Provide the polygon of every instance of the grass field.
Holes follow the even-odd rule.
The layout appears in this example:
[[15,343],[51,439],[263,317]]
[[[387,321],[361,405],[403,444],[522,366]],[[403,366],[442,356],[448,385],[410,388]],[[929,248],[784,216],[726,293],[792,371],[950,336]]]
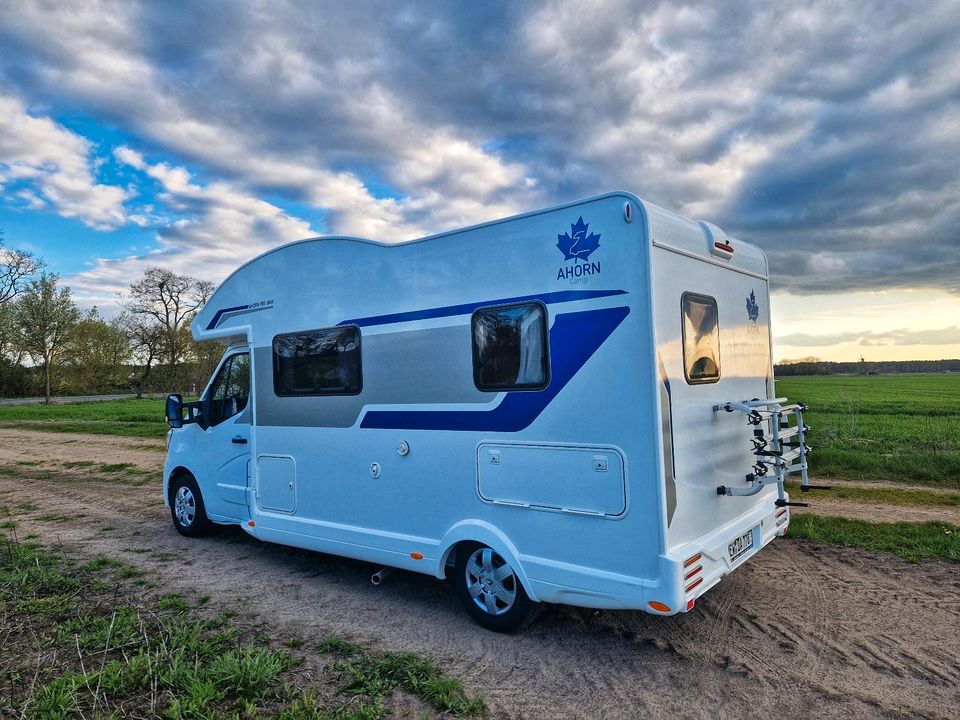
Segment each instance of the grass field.
[[[813,476],[862,480],[881,480],[932,485],[960,490],[960,375],[872,375],[848,376],[785,377],[777,381],[777,395],[804,401],[811,407],[805,418],[813,430],[808,443],[815,448],[809,459]],[[168,429],[163,421],[163,400],[147,399],[64,405],[25,405],[0,407],[0,427],[27,427],[38,430],[163,438]]]
[[[777,395],[806,402],[810,408],[805,420],[813,429],[808,443],[814,447],[810,463],[814,476],[864,480],[881,480],[932,485],[960,490],[960,374],[789,377],[777,380]],[[0,427],[18,426],[41,430],[162,438],[167,430],[163,420],[163,399],[146,399],[60,405],[0,406]]]
[[843,545],[898,556],[912,562],[928,559],[936,559],[960,562],[960,527],[936,522],[920,523],[899,522],[889,523],[874,523],[839,517],[827,517],[804,514],[791,515],[787,537],[795,539],[808,539],[820,542]]
[[21,427],[56,432],[68,432],[162,438],[168,429],[164,422],[164,399],[126,399],[113,401],[68,404],[0,406],[0,427]]
[[815,476],[920,483],[960,489],[960,374],[932,374],[924,375],[786,377],[777,381],[777,395],[804,402],[811,408],[804,418],[813,429],[808,443],[815,449],[810,458],[811,470]]

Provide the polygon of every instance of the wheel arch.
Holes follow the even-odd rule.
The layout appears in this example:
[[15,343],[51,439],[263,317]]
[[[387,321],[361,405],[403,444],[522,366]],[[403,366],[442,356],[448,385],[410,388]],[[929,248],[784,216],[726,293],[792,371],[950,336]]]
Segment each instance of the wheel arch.
[[458,546],[468,543],[478,543],[490,547],[504,558],[514,570],[529,598],[534,602],[538,600],[522,565],[519,552],[507,535],[494,525],[483,520],[465,520],[456,524],[449,529],[441,541],[440,546],[443,550],[440,554],[436,576],[442,579],[446,577],[447,564]]
[[184,466],[178,465],[171,470],[167,475],[164,481],[164,495],[165,501],[168,507],[170,506],[171,483],[173,479],[184,476],[192,478],[197,485],[198,492],[200,491],[199,484],[194,473]]

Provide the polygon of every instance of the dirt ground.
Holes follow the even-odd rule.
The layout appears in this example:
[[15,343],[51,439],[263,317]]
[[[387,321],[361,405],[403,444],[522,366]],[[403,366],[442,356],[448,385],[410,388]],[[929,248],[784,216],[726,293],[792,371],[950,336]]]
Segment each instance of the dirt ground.
[[[493,716],[535,718],[733,717],[902,717],[957,718],[960,705],[960,567],[935,561],[912,565],[898,559],[798,540],[780,539],[709,592],[688,615],[662,619],[638,612],[608,612],[547,605],[525,632],[511,636],[495,635],[471,623],[448,586],[429,577],[397,572],[378,588],[370,584],[371,565],[254,541],[238,529],[226,529],[210,539],[188,540],[175,533],[159,493],[163,443],[147,440],[1,430],[0,466],[23,468],[20,472],[0,474],[0,505],[9,506],[19,534],[36,533],[45,544],[65,543],[83,556],[110,555],[150,571],[166,592],[211,595],[210,604],[264,621],[273,635],[315,641],[332,632],[384,649],[414,651],[432,656],[487,702]],[[157,483],[140,486],[104,481],[57,462],[129,463],[157,473]]]

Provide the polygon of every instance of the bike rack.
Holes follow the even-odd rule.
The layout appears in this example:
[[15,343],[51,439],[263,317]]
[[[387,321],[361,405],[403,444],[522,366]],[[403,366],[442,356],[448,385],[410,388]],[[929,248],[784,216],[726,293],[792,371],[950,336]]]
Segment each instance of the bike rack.
[[717,494],[723,496],[753,496],[767,486],[775,483],[778,488],[778,498],[775,503],[777,507],[792,506],[807,506],[808,504],[787,501],[784,488],[785,479],[790,474],[799,472],[801,477],[801,491],[830,490],[829,486],[813,485],[809,483],[807,458],[812,449],[805,444],[805,438],[810,429],[803,421],[803,414],[808,408],[802,403],[783,405],[787,398],[774,398],[722,403],[712,406],[715,412],[740,412],[746,414],[748,424],[753,427],[752,449],[757,461],[752,468],[753,472],[745,476],[748,486],[743,488],[724,486],[717,487]]

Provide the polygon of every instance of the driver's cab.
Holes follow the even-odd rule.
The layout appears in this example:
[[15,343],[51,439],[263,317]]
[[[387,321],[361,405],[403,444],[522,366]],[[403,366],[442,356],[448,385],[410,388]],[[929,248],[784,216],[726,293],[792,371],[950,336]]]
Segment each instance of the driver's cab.
[[230,347],[224,355],[199,401],[184,404],[179,394],[167,398],[166,417],[171,428],[168,438],[168,453],[164,472],[166,501],[174,513],[174,521],[180,531],[198,527],[207,521],[230,524],[245,521],[249,516],[249,468],[252,408],[250,403],[251,377],[250,350],[245,346]]

